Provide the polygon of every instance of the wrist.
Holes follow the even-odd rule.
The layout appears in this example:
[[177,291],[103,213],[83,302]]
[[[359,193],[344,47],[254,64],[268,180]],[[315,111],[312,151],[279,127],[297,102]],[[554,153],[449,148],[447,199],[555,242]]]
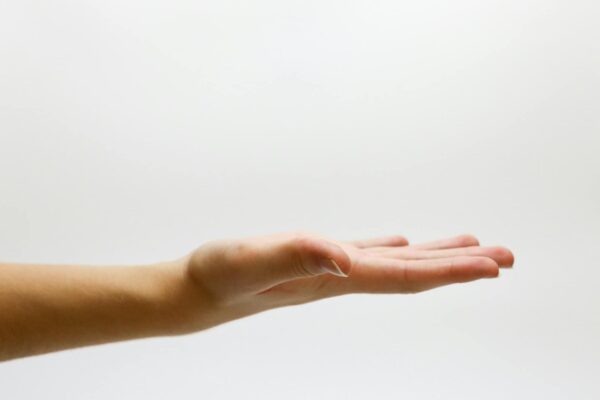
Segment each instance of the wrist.
[[152,300],[153,308],[156,312],[159,325],[160,335],[176,335],[189,333],[208,328],[215,324],[210,322],[215,319],[215,307],[209,295],[199,283],[190,276],[188,265],[188,256],[177,260],[158,263],[151,266],[153,278]]

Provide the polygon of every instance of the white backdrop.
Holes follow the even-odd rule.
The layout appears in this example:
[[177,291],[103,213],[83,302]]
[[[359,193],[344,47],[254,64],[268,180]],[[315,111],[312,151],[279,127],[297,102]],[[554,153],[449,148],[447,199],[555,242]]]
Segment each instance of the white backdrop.
[[514,270],[503,272],[500,278],[414,295],[350,296],[269,312],[187,337],[152,339],[93,347],[0,364],[0,399],[223,399],[246,398],[289,399],[415,399],[600,398],[600,356],[600,160],[600,3],[596,1],[451,1],[233,0],[211,1],[68,0],[0,2],[0,259],[8,261],[120,264],[150,262],[179,257],[205,240],[301,229],[347,239],[398,233],[417,241],[472,231],[484,243],[510,246],[517,258]]

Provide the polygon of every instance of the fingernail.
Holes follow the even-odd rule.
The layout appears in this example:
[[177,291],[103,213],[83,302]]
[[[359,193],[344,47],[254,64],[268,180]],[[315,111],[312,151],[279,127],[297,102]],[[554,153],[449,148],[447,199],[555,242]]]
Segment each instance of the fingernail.
[[348,275],[344,273],[336,262],[332,259],[321,259],[319,262],[321,268],[327,272],[337,276],[343,277],[347,277]]

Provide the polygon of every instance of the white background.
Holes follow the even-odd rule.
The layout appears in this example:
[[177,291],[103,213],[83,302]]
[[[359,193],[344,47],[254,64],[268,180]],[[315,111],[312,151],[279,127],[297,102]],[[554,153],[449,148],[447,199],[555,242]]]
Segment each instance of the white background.
[[100,264],[132,264],[177,258],[206,240],[301,229],[349,239],[401,232],[415,242],[471,231],[485,244],[507,245],[518,258],[514,270],[503,272],[500,278],[415,295],[349,296],[269,312],[186,337],[152,339],[86,348],[0,364],[0,398],[5,399],[399,399],[600,398],[600,30],[599,1],[452,1],[232,0],[210,1],[37,1],[0,2],[0,257],[5,261]]

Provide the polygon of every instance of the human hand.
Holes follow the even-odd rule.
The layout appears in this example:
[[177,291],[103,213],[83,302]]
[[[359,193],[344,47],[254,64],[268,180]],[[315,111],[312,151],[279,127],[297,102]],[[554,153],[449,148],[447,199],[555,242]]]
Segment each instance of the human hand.
[[500,267],[511,267],[515,261],[511,251],[503,247],[480,247],[477,239],[469,234],[411,246],[405,238],[398,236],[377,238],[362,241],[342,242],[307,233],[286,233],[269,236],[246,239],[216,241],[205,244],[192,253],[185,261],[188,275],[203,293],[202,300],[210,303],[209,311],[197,315],[197,330],[273,308],[304,303],[334,296],[353,293],[415,293],[450,284],[467,282],[483,278],[493,278],[498,276]]
[[304,303],[328,297],[352,293],[414,293],[444,285],[498,276],[499,267],[513,265],[513,254],[503,247],[480,247],[476,238],[467,235],[411,246],[405,239],[397,236],[351,242],[340,242],[316,235],[291,233],[246,239],[214,241],[200,247],[188,255],[177,260],[147,265],[94,268],[77,265],[45,265],[0,263],[0,361],[20,357],[87,345],[144,337],[190,333],[273,308]]

